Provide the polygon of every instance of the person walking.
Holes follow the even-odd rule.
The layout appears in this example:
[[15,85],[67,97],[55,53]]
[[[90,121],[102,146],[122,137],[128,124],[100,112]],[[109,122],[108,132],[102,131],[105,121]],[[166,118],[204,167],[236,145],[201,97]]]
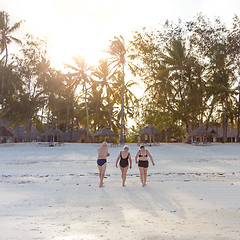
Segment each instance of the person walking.
[[137,144],[139,147],[141,144],[141,137],[140,134],[137,138],[138,141]]
[[103,181],[104,178],[107,165],[107,158],[110,154],[108,152],[108,147],[107,142],[103,142],[101,148],[100,146],[97,150],[98,153],[97,164],[99,170],[99,174],[100,182],[99,187],[103,187],[104,186]]
[[129,147],[126,145],[125,145],[122,152],[121,150],[116,161],[116,166],[118,169],[118,162],[120,158],[120,162],[119,163],[122,174],[122,186],[125,187],[126,177],[127,172],[129,167],[129,162],[130,164],[130,168],[132,168],[132,163],[131,156],[129,151]]
[[145,134],[145,145],[149,144],[148,143],[148,136],[149,135]]
[[148,156],[151,160],[154,167],[155,165],[155,164],[151,155],[149,151],[144,148],[146,147],[142,145],[137,153],[135,157],[135,160],[138,165],[140,173],[141,183],[142,181],[142,187],[144,187],[146,186],[147,176],[147,172],[149,164],[148,160]]

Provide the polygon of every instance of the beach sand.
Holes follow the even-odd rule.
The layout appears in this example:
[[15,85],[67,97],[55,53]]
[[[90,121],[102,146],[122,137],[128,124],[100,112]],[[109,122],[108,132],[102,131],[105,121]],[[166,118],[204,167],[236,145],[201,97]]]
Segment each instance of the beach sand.
[[[195,146],[184,144],[162,144],[158,146],[146,147],[151,153],[156,163],[155,167],[150,164],[148,171],[147,187],[141,187],[138,166],[133,162],[133,168],[128,171],[126,187],[122,187],[120,169],[115,167],[115,162],[118,154],[122,147],[109,147],[109,155],[104,188],[99,188],[98,170],[96,164],[97,148],[100,144],[67,144],[57,147],[45,147],[35,143],[21,143],[17,144],[0,144],[0,222],[1,230],[0,239],[7,240],[49,239],[60,240],[117,239],[158,240],[179,239],[183,240],[202,239],[240,239],[240,143],[222,144],[218,143],[207,146]],[[128,144],[133,160],[138,149],[137,144]]]

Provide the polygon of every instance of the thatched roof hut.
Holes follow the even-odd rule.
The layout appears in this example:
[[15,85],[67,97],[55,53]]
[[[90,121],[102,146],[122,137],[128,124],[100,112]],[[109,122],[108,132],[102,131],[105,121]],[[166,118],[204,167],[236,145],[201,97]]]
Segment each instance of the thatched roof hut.
[[149,125],[140,130],[139,131],[140,134],[155,135],[157,135],[161,133],[151,124],[149,124]]
[[9,131],[3,126],[0,126],[0,136],[3,137],[13,137],[13,134]]
[[7,127],[10,125],[10,121],[2,120],[0,120],[0,124],[6,128],[7,128],[7,130],[13,134],[13,139],[14,137],[15,141],[26,141],[39,139],[41,137],[41,133],[32,125],[30,130],[26,125],[19,125],[12,128]]
[[198,128],[193,131],[189,134],[189,137],[191,137],[198,136],[196,137],[205,136],[211,136],[211,135],[210,131],[206,130],[205,127],[202,126]]
[[150,124],[140,130],[139,131],[140,135],[141,134],[149,135],[150,137],[150,146],[152,142],[152,135],[154,139],[154,135],[160,135],[160,132],[151,124]]
[[47,141],[53,141],[51,142],[58,141],[59,141],[61,135],[63,135],[63,132],[55,127],[52,127],[52,128],[44,132],[42,135]]
[[10,141],[10,137],[13,137],[13,134],[9,131],[3,126],[0,126],[0,143],[4,142],[8,142]]
[[17,126],[12,130],[12,134],[13,133],[15,138],[19,140],[23,140],[38,139],[40,138],[41,134],[33,125],[31,128],[31,130],[27,129],[27,126]]

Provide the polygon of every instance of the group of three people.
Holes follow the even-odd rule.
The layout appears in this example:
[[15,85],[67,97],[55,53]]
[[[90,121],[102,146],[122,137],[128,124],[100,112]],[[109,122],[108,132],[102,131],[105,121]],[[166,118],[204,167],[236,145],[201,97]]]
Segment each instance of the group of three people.
[[[146,147],[142,145],[137,153],[135,157],[136,164],[138,164],[139,169],[140,173],[140,177],[142,185],[142,188],[146,186],[147,175],[148,163],[148,156],[151,160],[154,167],[156,165],[155,164],[151,155],[149,151],[144,148]],[[118,167],[118,161],[122,174],[122,183],[124,187],[125,185],[126,180],[126,176],[129,166],[132,168],[132,162],[131,155],[129,151],[129,147],[125,145],[123,149],[119,154],[116,161],[116,167]],[[100,182],[99,187],[103,187],[103,181],[105,174],[107,163],[107,158],[110,154],[108,152],[108,147],[107,142],[103,142],[101,147],[98,148],[98,154],[97,165],[99,170],[99,174]]]

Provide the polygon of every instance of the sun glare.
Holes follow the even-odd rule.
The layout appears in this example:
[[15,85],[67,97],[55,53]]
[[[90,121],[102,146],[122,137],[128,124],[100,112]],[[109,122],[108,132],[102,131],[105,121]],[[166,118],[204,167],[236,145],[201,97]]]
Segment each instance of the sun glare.
[[72,58],[77,55],[84,57],[88,65],[96,65],[99,59],[104,58],[104,52],[108,45],[108,39],[104,38],[101,32],[95,27],[97,26],[92,26],[90,22],[86,21],[84,25],[78,27],[73,24],[70,26],[62,26],[61,24],[61,29],[57,29],[49,34],[48,39],[48,52],[53,65],[58,68],[62,68],[66,64],[70,64],[73,62]]

